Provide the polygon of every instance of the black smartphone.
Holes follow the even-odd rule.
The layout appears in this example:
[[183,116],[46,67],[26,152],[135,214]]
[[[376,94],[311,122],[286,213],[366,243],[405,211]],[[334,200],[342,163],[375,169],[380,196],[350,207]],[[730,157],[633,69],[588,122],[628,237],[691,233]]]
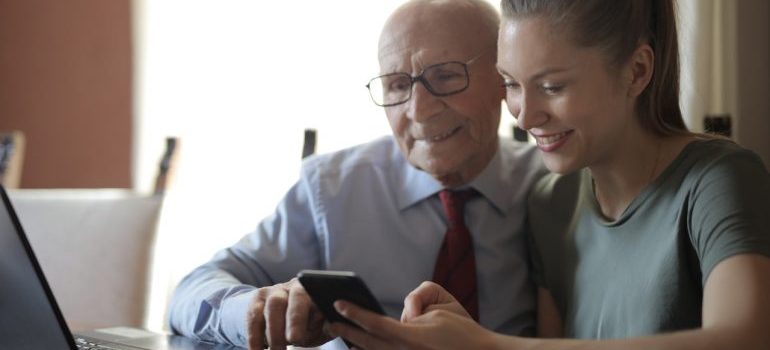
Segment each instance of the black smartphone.
[[343,322],[357,327],[354,323],[345,318],[334,309],[333,303],[337,300],[344,300],[355,304],[359,306],[385,316],[384,310],[360,277],[349,271],[332,271],[310,270],[301,270],[298,275],[298,279],[315,304],[329,322]]

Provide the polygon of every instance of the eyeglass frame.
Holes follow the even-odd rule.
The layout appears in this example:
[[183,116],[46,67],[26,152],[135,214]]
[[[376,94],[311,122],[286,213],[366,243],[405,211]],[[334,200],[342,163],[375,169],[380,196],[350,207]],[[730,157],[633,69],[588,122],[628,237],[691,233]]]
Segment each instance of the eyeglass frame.
[[[468,65],[472,64],[476,60],[484,55],[488,51],[484,49],[484,51],[464,62],[458,61],[450,61],[437,63],[429,66],[422,69],[418,75],[414,76],[405,72],[395,72],[382,75],[372,78],[365,86],[369,92],[371,100],[378,106],[383,107],[391,107],[406,103],[411,99],[414,85],[418,80],[422,84],[425,89],[434,96],[441,97],[449,96],[460,93],[468,89],[470,85],[470,74],[468,71]],[[465,86],[459,90],[446,93],[441,93],[435,92],[428,81],[424,77],[424,73],[429,69],[451,63],[454,63],[462,65],[466,80]],[[370,86],[373,80],[395,75],[401,75],[408,76],[410,80],[410,84],[408,97],[404,100],[400,102],[387,104],[381,104],[377,103],[372,93]]]

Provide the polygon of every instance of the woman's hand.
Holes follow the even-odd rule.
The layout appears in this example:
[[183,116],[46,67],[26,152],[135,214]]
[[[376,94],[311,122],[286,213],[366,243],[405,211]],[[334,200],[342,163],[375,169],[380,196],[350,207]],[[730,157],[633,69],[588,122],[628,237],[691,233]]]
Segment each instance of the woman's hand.
[[370,350],[389,349],[488,349],[496,335],[477,324],[451,295],[438,285],[426,281],[406,298],[402,322],[370,312],[347,302],[337,301],[334,305],[338,312],[358,325],[360,329],[341,323],[336,323],[329,326],[329,331],[355,344],[357,348]]
[[409,323],[403,323],[385,316],[379,315],[343,301],[336,301],[335,306],[338,312],[358,325],[360,329],[339,322],[329,325],[328,330],[334,335],[339,336],[355,344],[355,348],[368,350],[391,349],[489,349],[495,334],[484,329],[469,317],[465,317],[445,310],[433,310],[414,318]]
[[409,293],[405,299],[403,313],[402,311],[401,322],[409,322],[413,319],[432,310],[443,310],[469,318],[471,317],[464,308],[451,294],[438,284],[426,281]]

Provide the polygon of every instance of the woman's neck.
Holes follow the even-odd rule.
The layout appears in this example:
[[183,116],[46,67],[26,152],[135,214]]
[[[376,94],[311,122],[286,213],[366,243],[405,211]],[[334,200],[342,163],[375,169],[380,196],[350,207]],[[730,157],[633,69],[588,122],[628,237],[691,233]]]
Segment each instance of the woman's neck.
[[630,139],[624,139],[621,147],[616,148],[613,153],[604,161],[589,167],[594,183],[594,192],[602,214],[609,220],[617,220],[630,204],[641,192],[648,185],[662,173],[681,151],[693,138],[688,136],[659,137],[648,133],[641,133]]

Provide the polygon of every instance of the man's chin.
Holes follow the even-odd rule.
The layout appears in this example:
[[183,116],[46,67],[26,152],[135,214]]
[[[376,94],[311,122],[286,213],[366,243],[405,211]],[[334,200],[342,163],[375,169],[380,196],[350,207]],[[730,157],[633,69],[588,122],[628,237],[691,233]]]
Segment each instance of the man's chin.
[[410,162],[414,167],[420,170],[429,174],[435,178],[441,177],[452,173],[457,172],[457,167],[453,167],[449,164],[436,162],[430,162],[423,161],[419,162]]
[[462,185],[462,174],[467,172],[467,165],[455,154],[442,154],[441,156],[421,157],[416,157],[413,153],[410,154],[409,163],[416,168],[428,174],[435,179],[440,182],[446,187],[452,187]]
[[458,172],[451,173],[435,176],[434,177],[437,181],[441,183],[443,187],[448,188],[452,188],[461,186],[465,184],[468,180],[463,178],[463,176]]
[[455,187],[463,184],[462,176],[459,167],[454,167],[443,164],[443,166],[436,164],[412,164],[417,168],[422,171],[427,173],[442,184],[445,187]]

